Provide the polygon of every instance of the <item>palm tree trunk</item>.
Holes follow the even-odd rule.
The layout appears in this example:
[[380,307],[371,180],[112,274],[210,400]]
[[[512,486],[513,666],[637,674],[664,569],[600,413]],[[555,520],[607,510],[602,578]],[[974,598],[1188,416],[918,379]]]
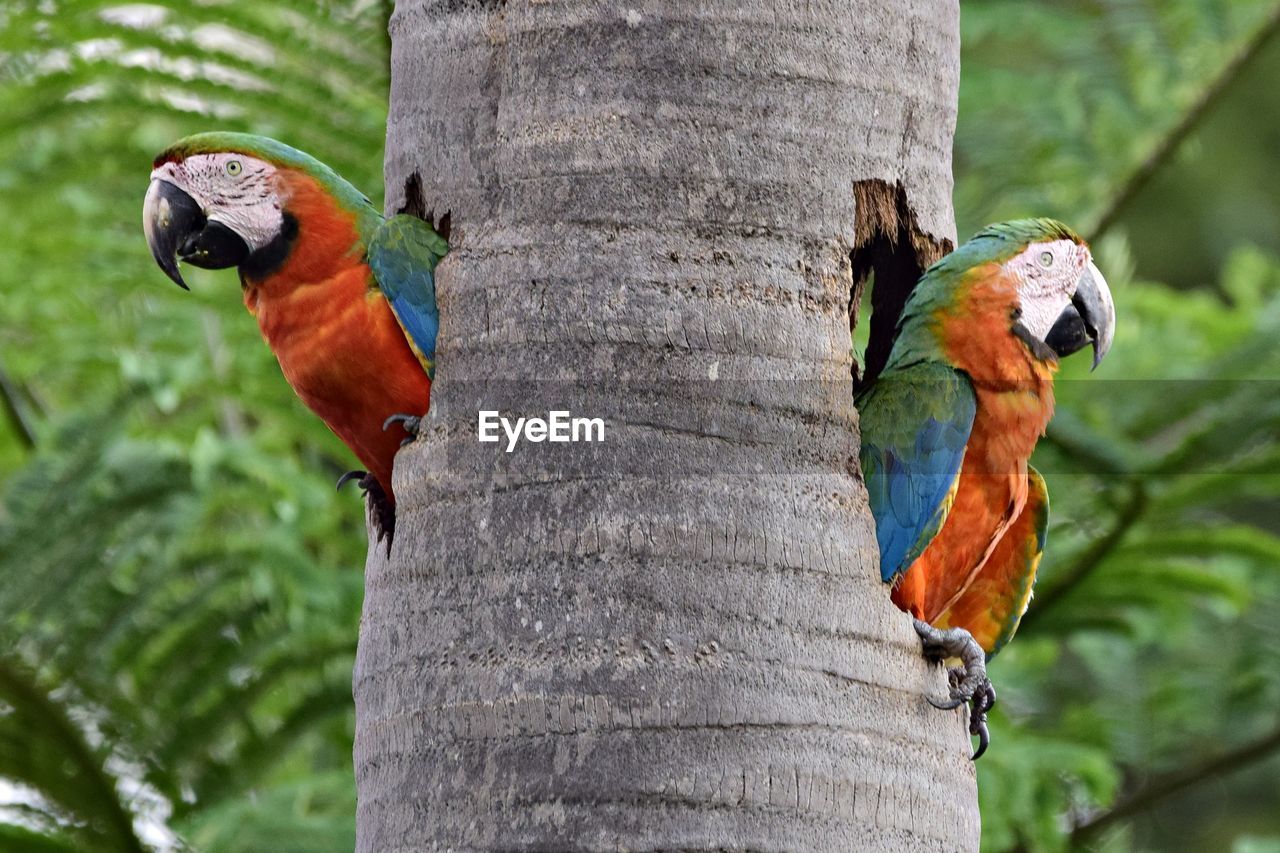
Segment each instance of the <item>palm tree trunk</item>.
[[[401,455],[396,473],[400,520],[391,558],[371,547],[355,683],[359,850],[564,848],[977,849],[978,814],[963,713],[934,711],[924,698],[946,694],[941,668],[924,663],[915,633],[878,579],[874,534],[857,465],[857,421],[850,393],[850,295],[871,268],[889,294],[945,248],[952,235],[950,156],[958,71],[957,9],[954,0],[739,1],[401,0],[392,21],[393,85],[387,156],[388,207],[399,208],[420,176],[428,210],[451,213],[453,250],[437,277],[443,320],[431,414],[423,438]],[[603,444],[478,443],[477,409],[529,416],[557,409],[606,420]]]

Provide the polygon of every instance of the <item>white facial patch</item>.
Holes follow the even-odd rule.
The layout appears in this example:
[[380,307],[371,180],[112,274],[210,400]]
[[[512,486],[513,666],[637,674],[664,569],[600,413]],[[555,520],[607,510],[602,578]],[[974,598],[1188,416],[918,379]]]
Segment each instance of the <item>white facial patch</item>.
[[1021,314],[1019,321],[1037,339],[1044,340],[1062,312],[1071,303],[1079,278],[1091,259],[1088,248],[1071,240],[1064,239],[1030,244],[1025,250],[1005,263],[1005,268],[1016,277]]
[[179,162],[165,162],[152,171],[151,178],[164,180],[180,188],[194,199],[209,220],[225,225],[245,240],[251,252],[266,245],[280,233],[284,221],[275,166],[253,157],[231,152],[193,155]]

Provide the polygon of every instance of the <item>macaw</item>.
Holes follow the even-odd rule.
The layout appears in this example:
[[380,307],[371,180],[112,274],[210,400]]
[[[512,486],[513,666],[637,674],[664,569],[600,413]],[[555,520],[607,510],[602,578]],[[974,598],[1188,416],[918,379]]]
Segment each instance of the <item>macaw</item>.
[[435,267],[448,250],[447,240],[420,218],[402,214],[385,219],[365,195],[317,159],[273,139],[248,134],[213,132],[180,139],[156,157],[144,203],[143,224],[148,245],[158,266],[176,283],[186,289],[176,259],[210,270],[238,266],[244,301],[293,390],[354,453],[368,470],[349,472],[337,485],[357,478],[373,506],[378,540],[394,536],[395,498],[392,482],[393,459],[404,441],[386,428],[397,421],[415,435],[423,413],[428,409],[439,321],[434,278]]
[[975,760],[990,742],[985,717],[996,698],[984,665],[1013,635],[1030,601],[1036,572],[1045,544],[1049,505],[1045,481],[1027,462],[1054,411],[1053,379],[1059,359],[1092,344],[1095,368],[1111,347],[1115,318],[1112,295],[1085,242],[1065,225],[1049,219],[1027,219],[989,226],[924,273],[904,307],[886,368],[856,399],[862,438],[860,460],[878,540],[882,581],[892,584],[892,601],[913,617],[928,658],[959,658],[964,666],[951,672],[951,699],[937,707],[969,706],[971,734],[980,738]]

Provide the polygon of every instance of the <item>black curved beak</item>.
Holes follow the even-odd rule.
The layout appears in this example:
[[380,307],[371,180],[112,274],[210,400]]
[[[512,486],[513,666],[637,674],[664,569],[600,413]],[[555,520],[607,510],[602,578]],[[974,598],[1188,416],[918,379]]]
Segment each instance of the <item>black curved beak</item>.
[[152,179],[144,201],[143,224],[148,245],[156,262],[169,278],[185,289],[189,289],[178,270],[177,259],[207,269],[221,269],[239,265],[249,256],[249,248],[244,239],[222,223],[209,220],[193,198],[177,186],[165,180]]
[[1114,332],[1115,318],[1114,304],[1108,285],[1097,266],[1090,262],[1078,281],[1071,303],[1063,311],[1045,338],[1045,342],[1059,357],[1066,357],[1091,344],[1094,352],[1093,369],[1097,367],[1110,348]]

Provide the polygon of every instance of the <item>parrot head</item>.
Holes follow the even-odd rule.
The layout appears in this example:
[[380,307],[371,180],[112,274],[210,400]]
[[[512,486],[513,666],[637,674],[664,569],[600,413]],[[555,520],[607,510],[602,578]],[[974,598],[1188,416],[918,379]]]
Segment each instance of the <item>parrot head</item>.
[[1108,285],[1084,241],[1065,226],[1051,220],[1032,220],[1010,223],[989,229],[1022,247],[1002,263],[1006,273],[1016,281],[1017,304],[1012,313],[1012,330],[1036,352],[1041,343],[1057,356],[1066,357],[1091,344],[1093,351],[1093,368],[1097,367],[1111,346],[1115,320],[1114,305]]
[[1051,219],[1025,219],[988,226],[925,273],[903,314],[903,329],[914,322],[942,326],[945,339],[949,322],[958,317],[969,318],[953,324],[958,334],[970,339],[963,348],[975,352],[987,349],[976,337],[1011,334],[1022,341],[1036,359],[1051,364],[1090,345],[1092,349],[1095,369],[1111,347],[1116,316],[1111,292],[1086,243],[1068,227]]
[[178,260],[206,269],[240,268],[268,272],[286,256],[299,231],[299,217],[290,205],[300,178],[310,181],[358,216],[378,215],[366,197],[322,163],[300,151],[266,137],[235,133],[206,133],[184,138],[156,157],[144,202],[143,226],[149,248],[159,267],[178,285],[187,288],[178,267]]

